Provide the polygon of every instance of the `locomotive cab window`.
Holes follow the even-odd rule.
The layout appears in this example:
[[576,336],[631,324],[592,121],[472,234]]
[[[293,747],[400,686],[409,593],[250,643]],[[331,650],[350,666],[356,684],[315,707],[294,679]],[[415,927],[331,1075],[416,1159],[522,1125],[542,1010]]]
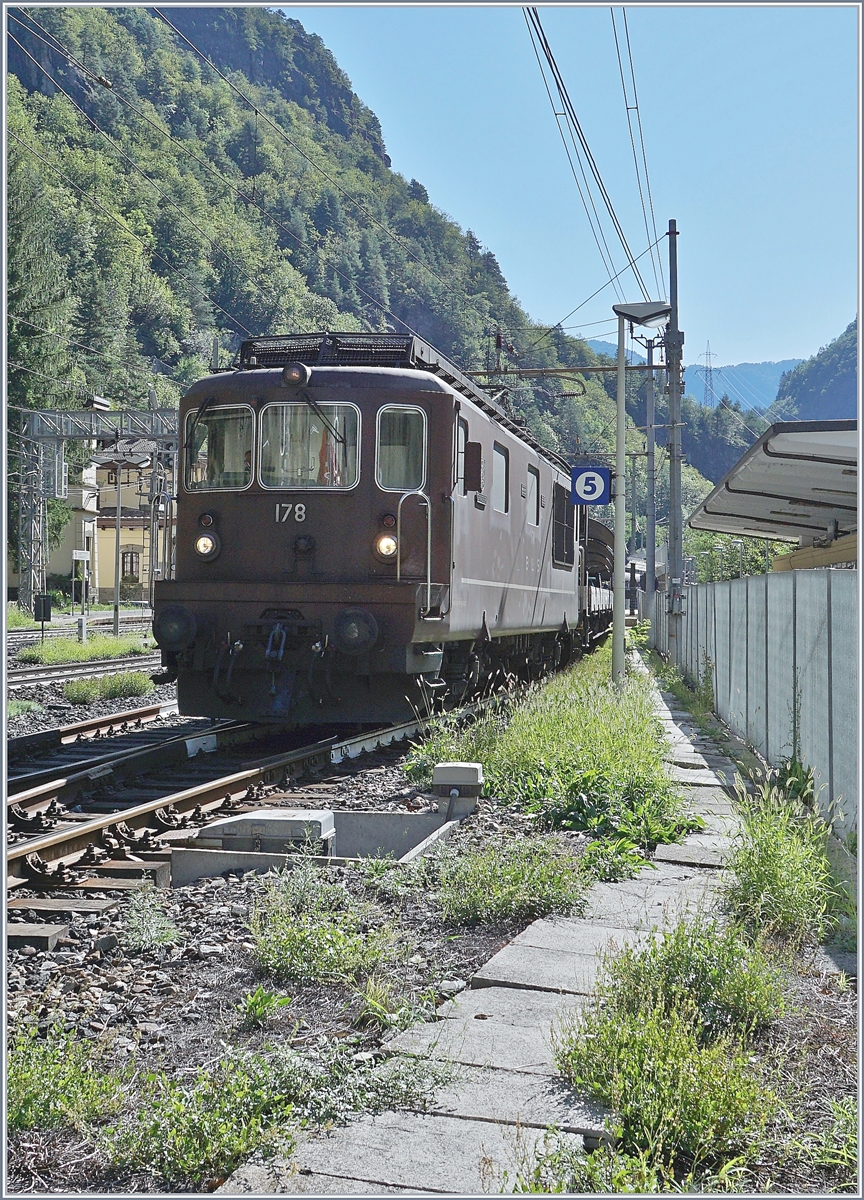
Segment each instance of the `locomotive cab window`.
[[465,475],[465,451],[468,438],[468,422],[463,418],[459,418],[457,424],[456,465],[456,485],[457,493],[463,496],[467,495],[467,491]]
[[251,408],[239,405],[199,409],[188,413],[186,418],[185,451],[185,484],[187,491],[231,490],[246,488],[252,481],[253,415]]
[[553,483],[553,562],[555,566],[568,568],[574,565],[574,507],[571,503],[568,489],[557,483]]
[[423,487],[426,475],[426,414],[420,409],[394,405],[382,408],[378,415],[376,470],[376,480],[381,489],[389,491],[413,491]]
[[276,489],[348,489],[354,487],[358,479],[359,449],[359,412],[352,404],[318,403],[315,407],[299,402],[267,404],[262,410],[260,420],[260,459],[259,476],[262,487]]
[[538,469],[529,465],[527,471],[527,502],[526,506],[527,516],[527,523],[532,526],[539,526],[540,522],[540,473]]
[[509,510],[509,451],[497,443],[493,444],[492,499],[492,507],[496,511],[506,514]]

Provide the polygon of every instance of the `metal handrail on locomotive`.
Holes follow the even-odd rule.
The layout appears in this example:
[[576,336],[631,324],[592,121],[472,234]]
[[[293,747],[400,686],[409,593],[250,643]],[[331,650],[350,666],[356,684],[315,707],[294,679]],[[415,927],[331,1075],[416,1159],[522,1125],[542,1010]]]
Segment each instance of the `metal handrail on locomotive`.
[[153,627],[168,679],[176,679],[181,713],[297,725],[405,720],[437,699],[467,700],[506,678],[534,679],[558,667],[608,629],[611,601],[607,531],[570,504],[569,468],[452,363],[415,336],[317,333],[245,340],[233,366],[197,381],[181,402],[175,578],[156,583]]

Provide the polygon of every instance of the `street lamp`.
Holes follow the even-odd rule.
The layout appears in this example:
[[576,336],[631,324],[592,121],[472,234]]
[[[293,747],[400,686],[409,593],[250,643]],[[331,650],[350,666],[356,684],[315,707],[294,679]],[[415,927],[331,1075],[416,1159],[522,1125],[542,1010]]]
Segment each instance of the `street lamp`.
[[[712,578],[711,580],[708,579],[709,571],[709,567],[707,563],[705,564],[706,572],[706,578],[705,583],[713,581],[713,571],[710,571]],[[711,552],[703,550],[699,552],[699,555],[706,558],[710,557]]]
[[613,679],[619,688],[623,687],[625,676],[625,585],[626,543],[626,404],[625,324],[658,328],[664,326],[672,310],[668,302],[654,302],[612,305],[618,320],[617,376],[616,451],[614,497],[615,512],[614,535],[613,614]]
[[737,546],[739,550],[739,579],[743,577],[743,546],[744,544],[742,539],[733,539],[730,544]]

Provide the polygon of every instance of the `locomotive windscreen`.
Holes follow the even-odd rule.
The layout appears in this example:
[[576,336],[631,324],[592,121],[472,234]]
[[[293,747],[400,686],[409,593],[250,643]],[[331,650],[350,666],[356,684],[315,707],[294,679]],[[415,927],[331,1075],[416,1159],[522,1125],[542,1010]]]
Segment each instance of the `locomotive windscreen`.
[[185,445],[186,449],[186,486],[188,491],[237,489],[246,487],[252,480],[253,416],[251,408],[244,406],[226,406],[187,413]]
[[304,403],[266,404],[261,413],[260,423],[261,435],[260,479],[263,486],[273,488],[352,488],[357,482],[358,448],[358,412],[352,405],[318,403],[314,409]]

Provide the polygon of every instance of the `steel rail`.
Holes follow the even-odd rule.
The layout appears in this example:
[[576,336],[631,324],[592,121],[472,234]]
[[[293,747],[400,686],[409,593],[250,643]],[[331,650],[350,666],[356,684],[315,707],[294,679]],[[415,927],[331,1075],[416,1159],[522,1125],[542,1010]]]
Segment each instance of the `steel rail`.
[[56,748],[92,734],[113,730],[118,727],[123,728],[134,722],[146,723],[162,716],[175,715],[179,709],[176,702],[154,704],[133,710],[127,710],[104,716],[95,717],[68,725],[17,736],[7,739],[7,762],[17,761],[34,753]]
[[[52,886],[49,874],[33,881],[28,874],[27,858],[35,855],[42,864],[57,863],[70,859],[66,865],[75,869],[74,856],[84,853],[90,844],[97,845],[103,834],[121,824],[129,831],[149,831],[163,834],[181,826],[183,815],[197,810],[196,827],[227,805],[235,812],[238,800],[246,798],[256,786],[272,784],[288,774],[296,775],[316,765],[335,764],[358,756],[364,752],[402,740],[429,727],[434,718],[420,718],[343,738],[333,737],[251,763],[239,771],[117,812],[101,815],[15,844],[7,849],[7,886],[14,887],[29,881],[42,886]],[[455,711],[454,717],[468,717],[500,701],[501,696],[493,696]],[[142,851],[139,862],[164,861],[167,848],[154,852]],[[98,875],[98,866],[87,866],[90,876]],[[135,853],[133,841],[128,848]]]
[[75,663],[55,664],[7,669],[7,688],[29,686],[52,682],[91,677],[108,673],[112,669],[138,667],[143,669],[161,666],[161,654],[156,653],[112,658]]

